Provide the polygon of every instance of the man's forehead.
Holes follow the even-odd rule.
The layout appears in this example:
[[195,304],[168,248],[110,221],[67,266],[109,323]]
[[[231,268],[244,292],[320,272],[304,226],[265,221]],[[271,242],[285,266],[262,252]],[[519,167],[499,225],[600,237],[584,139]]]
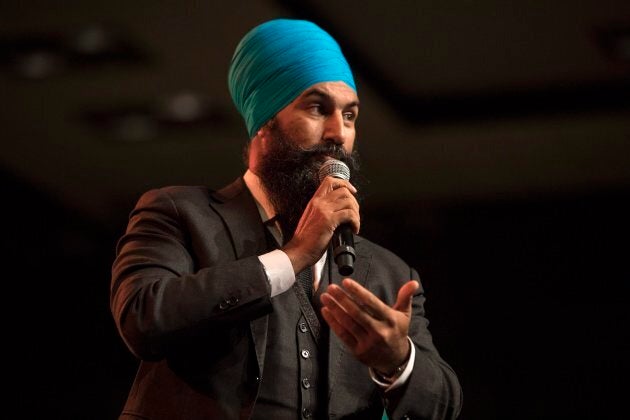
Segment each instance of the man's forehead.
[[320,97],[333,100],[346,105],[358,106],[359,102],[358,97],[355,90],[343,82],[337,81],[335,82],[322,82],[311,86],[304,91],[296,100],[297,101],[314,97]]

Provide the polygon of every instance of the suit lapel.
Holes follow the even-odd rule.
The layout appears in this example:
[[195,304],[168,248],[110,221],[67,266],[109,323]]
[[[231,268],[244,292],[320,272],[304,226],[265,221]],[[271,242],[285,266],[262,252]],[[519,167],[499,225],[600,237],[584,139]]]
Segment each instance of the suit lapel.
[[[242,178],[238,178],[237,180],[220,190],[213,193],[210,205],[223,220],[231,237],[235,259],[264,254],[269,251],[264,227],[255,201],[246,187]],[[267,334],[268,316],[263,316],[250,322],[250,328],[256,352],[259,369],[262,369],[264,362]]]
[[257,206],[250,192],[246,187],[242,178],[238,178],[237,180],[220,190],[213,193],[210,205],[220,216],[224,222],[231,236],[236,259],[242,258],[253,255],[259,255],[267,251],[267,242],[264,229]]
[[[331,399],[333,394],[333,389],[336,384],[336,375],[339,370],[345,354],[347,350],[345,346],[331,330],[330,335],[328,370],[329,385],[328,390],[328,398]],[[371,254],[367,253],[360,245],[361,239],[355,236],[355,248],[357,252],[357,257],[354,264],[354,272],[351,278],[367,288],[368,274],[371,261]],[[344,277],[340,275],[334,262],[330,256],[329,261],[329,272],[331,284],[335,284],[340,285]]]

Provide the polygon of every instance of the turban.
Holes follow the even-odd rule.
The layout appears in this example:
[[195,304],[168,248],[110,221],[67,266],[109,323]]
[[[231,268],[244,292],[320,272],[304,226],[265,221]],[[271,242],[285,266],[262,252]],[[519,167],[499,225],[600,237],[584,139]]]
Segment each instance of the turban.
[[228,75],[228,84],[231,96],[239,112],[244,119],[251,139],[264,124],[295,99],[305,90],[316,83],[335,81],[343,81],[356,92],[356,88],[351,70],[337,42],[326,32],[314,23],[302,20],[284,19],[275,19],[256,26],[246,34],[237,46],[232,59]]

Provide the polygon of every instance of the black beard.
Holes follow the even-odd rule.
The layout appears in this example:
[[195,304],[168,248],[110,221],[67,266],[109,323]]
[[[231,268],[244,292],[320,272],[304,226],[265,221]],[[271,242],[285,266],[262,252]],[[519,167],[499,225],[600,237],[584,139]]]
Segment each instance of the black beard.
[[318,171],[322,164],[328,157],[337,159],[347,164],[352,175],[352,182],[356,188],[355,176],[359,171],[359,160],[358,153],[354,150],[350,155],[346,153],[342,146],[331,143],[324,144],[305,149],[296,145],[286,133],[275,124],[270,124],[270,131],[271,142],[269,150],[259,165],[257,173],[272,205],[276,211],[279,223],[282,229],[285,242],[291,239],[305,208],[319,186]]

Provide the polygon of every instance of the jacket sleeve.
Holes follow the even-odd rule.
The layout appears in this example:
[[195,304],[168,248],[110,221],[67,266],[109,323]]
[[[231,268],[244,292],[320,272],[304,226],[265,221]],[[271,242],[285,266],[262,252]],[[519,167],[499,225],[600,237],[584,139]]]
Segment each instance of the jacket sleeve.
[[177,205],[166,190],[152,190],[143,195],[131,213],[126,231],[117,244],[116,255],[112,268],[110,306],[119,333],[132,353],[140,359],[157,360],[165,356],[166,352],[179,341],[205,333],[214,328],[220,328],[228,323],[247,322],[271,311],[270,288],[262,266],[256,255],[236,260],[228,234],[218,217],[204,219],[203,228],[211,230],[206,238],[213,238],[214,243],[209,245],[204,268],[198,265],[199,256],[193,251],[195,239],[191,237],[189,221],[183,218]]
[[[388,392],[384,393],[384,402],[389,418],[394,419],[420,419],[424,420],[455,419],[459,416],[462,405],[462,392],[460,384],[456,375],[452,368],[442,359],[434,345],[428,327],[429,322],[425,316],[424,304],[425,300],[424,291],[421,285],[413,300],[412,317],[409,334],[415,346],[415,357],[413,371],[405,384]],[[411,269],[411,279],[419,280],[419,276],[415,269]]]

